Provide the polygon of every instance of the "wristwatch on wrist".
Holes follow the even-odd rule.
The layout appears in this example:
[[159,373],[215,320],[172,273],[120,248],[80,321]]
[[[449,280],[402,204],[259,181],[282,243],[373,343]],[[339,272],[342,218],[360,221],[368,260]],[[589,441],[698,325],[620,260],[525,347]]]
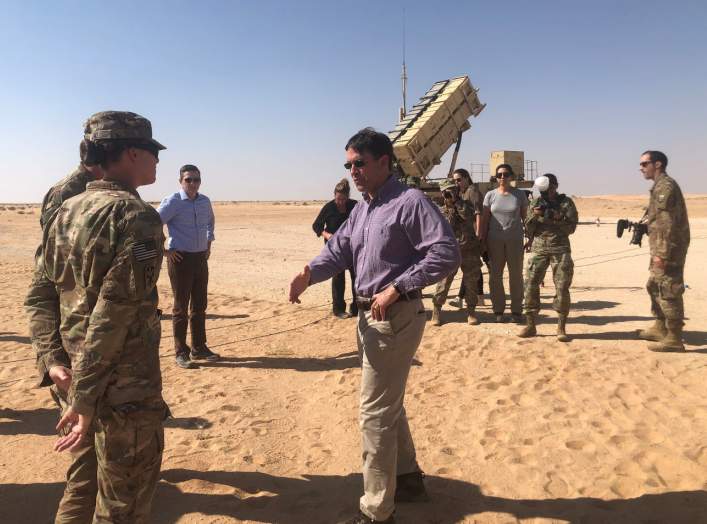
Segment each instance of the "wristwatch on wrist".
[[394,281],[391,285],[396,291],[399,295],[403,295],[404,294],[401,288],[399,283],[396,281]]

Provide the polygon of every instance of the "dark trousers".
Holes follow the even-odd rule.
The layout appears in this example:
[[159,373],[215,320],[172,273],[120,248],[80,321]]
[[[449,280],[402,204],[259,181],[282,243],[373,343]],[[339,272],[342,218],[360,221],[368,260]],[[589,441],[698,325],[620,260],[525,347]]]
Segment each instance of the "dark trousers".
[[190,325],[192,348],[196,349],[206,344],[205,322],[207,302],[208,268],[206,252],[191,253],[187,252],[180,252],[183,258],[179,263],[173,263],[168,260],[168,272],[173,293],[174,303],[172,313],[173,331],[176,355],[189,353],[189,348],[186,343],[186,337],[188,321]]
[[[346,303],[344,298],[346,285],[345,271],[343,271],[332,278],[332,293],[333,309],[334,313],[345,312],[346,310]],[[351,280],[352,294],[353,295],[351,307],[351,314],[357,314],[355,287],[355,275],[353,271],[349,270]]]

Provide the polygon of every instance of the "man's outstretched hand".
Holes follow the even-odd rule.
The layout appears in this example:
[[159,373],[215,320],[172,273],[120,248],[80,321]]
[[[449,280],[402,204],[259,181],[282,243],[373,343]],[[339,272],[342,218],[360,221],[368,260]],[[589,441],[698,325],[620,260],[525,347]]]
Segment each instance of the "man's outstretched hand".
[[61,452],[67,450],[71,452],[75,451],[87,444],[86,437],[89,427],[91,423],[92,417],[76,413],[70,406],[55,428],[60,432],[65,426],[69,431],[66,435],[59,438],[54,445],[54,451]]
[[299,296],[306,290],[309,285],[311,272],[309,266],[305,266],[302,272],[296,275],[290,284],[289,297],[289,301],[292,303],[300,303]]

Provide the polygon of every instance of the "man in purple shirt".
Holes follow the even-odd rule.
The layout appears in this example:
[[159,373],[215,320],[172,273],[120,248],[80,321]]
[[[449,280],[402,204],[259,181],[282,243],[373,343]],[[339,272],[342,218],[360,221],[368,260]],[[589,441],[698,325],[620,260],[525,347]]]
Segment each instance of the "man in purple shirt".
[[413,357],[422,338],[426,317],[421,298],[421,289],[439,281],[460,266],[460,252],[452,230],[437,207],[420,192],[401,184],[391,174],[393,149],[388,136],[366,127],[355,135],[346,144],[346,167],[363,198],[352,211],[348,220],[330,239],[318,257],[311,261],[291,282],[289,300],[296,303],[308,286],[324,281],[345,270],[354,269],[357,276],[356,287],[358,314],[357,340],[362,369],[360,408],[360,424],[362,436],[364,493],[360,500],[360,514],[345,522],[349,524],[392,523],[395,503],[428,500],[403,404],[406,384]]

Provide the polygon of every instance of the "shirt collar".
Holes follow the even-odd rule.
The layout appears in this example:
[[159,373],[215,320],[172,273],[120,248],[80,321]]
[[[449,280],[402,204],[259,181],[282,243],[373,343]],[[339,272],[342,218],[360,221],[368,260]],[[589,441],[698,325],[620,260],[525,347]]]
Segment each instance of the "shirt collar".
[[[179,193],[180,195],[181,200],[189,200],[189,198],[187,194],[184,190],[185,189],[180,189]],[[200,196],[200,192],[199,194],[198,192],[194,200],[196,201]]]
[[105,179],[88,182],[86,186],[87,190],[117,190],[126,191],[134,195],[140,197],[136,189],[130,187],[124,183],[120,181],[106,179]]
[[396,188],[400,185],[396,178],[391,174],[382,185],[379,189],[375,197],[371,199],[368,193],[364,193],[363,196],[364,200],[369,204],[374,201],[384,201],[394,194]]

